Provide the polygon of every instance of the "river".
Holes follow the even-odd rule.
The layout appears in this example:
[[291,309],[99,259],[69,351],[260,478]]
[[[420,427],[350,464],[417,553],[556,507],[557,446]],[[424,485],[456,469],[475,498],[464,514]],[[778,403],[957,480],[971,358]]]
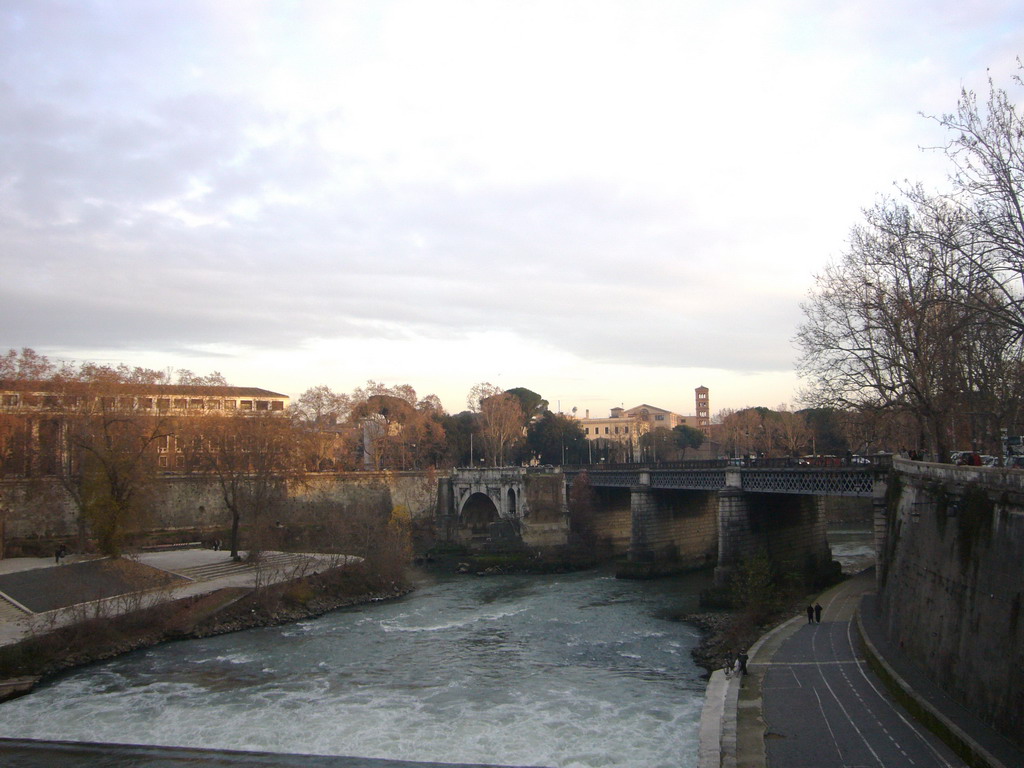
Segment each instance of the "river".
[[[711,576],[705,573],[650,581],[618,581],[608,571],[553,576],[443,576],[420,573],[416,591],[400,600],[370,604],[291,625],[166,644],[73,671],[0,708],[0,737],[194,747],[448,763],[474,763],[565,768],[688,768],[697,764],[697,732],[705,687],[704,672],[693,663],[690,651],[699,640],[698,630],[671,617],[698,610],[698,595]],[[848,573],[858,572],[874,562],[868,527],[830,528],[833,555]],[[158,754],[151,763],[91,757],[89,766],[166,765]],[[44,760],[17,765],[50,765]]]
[[345,610],[297,624],[166,644],[66,674],[0,709],[0,736],[36,739],[126,743],[432,761],[574,768],[684,768],[697,765],[697,732],[706,680],[689,655],[700,636],[695,628],[670,617],[697,609],[697,595],[710,577],[704,574],[642,582],[617,580],[608,572],[598,571],[558,576],[422,576],[416,591],[403,599]]

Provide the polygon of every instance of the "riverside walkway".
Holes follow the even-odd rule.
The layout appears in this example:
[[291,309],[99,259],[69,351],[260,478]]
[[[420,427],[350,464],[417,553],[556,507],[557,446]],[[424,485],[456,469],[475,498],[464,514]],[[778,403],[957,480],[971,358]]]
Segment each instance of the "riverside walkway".
[[867,571],[821,595],[817,600],[823,607],[821,623],[808,624],[805,615],[795,617],[761,638],[749,651],[748,676],[728,678],[719,670],[710,678],[701,727],[699,768],[960,768],[968,764],[914,718],[895,699],[869,665],[871,657],[901,686],[914,706],[927,710],[973,754],[970,764],[995,768],[1019,768],[1024,765],[1024,753],[935,688],[912,662],[885,640],[873,608],[874,571]]
[[[36,632],[81,620],[84,614],[110,616],[160,602],[211,593],[226,588],[251,589],[258,585],[268,585],[344,564],[347,556],[270,552],[263,553],[259,564],[233,561],[227,551],[198,548],[180,548],[134,555],[122,562],[84,556],[72,556],[58,564],[51,558],[18,558],[0,559],[0,646],[14,643]],[[113,562],[121,562],[120,568],[104,567]]]

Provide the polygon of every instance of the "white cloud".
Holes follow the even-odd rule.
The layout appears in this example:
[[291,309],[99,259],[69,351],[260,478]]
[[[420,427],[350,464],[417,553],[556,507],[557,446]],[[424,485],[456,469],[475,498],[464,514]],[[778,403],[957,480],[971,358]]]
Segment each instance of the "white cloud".
[[206,354],[233,380],[297,391],[322,382],[343,390],[370,378],[407,381],[423,392],[445,390],[447,407],[460,409],[467,388],[503,367],[506,386],[528,386],[551,400],[659,401],[686,411],[694,385],[706,384],[733,406],[793,400],[792,338],[812,275],[839,251],[860,210],[902,178],[942,181],[941,157],[918,149],[942,142],[937,126],[917,115],[953,109],[960,85],[984,89],[986,70],[1006,85],[1024,39],[1024,11],[1000,0],[972,4],[863,1],[827,8],[807,0],[683,4],[671,2],[311,2],[291,6],[238,1],[131,4],[8,2],[0,18],[0,347],[25,345],[73,356],[118,356],[130,363],[202,369]]

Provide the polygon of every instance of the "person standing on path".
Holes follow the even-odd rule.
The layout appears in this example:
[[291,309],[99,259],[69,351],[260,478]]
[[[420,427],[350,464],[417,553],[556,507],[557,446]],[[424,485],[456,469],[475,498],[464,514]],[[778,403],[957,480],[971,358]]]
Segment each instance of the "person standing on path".
[[821,620],[822,607],[820,604],[816,603],[813,608],[814,616],[816,623],[820,624]]
[[808,624],[814,623],[814,607],[809,604],[806,609]]

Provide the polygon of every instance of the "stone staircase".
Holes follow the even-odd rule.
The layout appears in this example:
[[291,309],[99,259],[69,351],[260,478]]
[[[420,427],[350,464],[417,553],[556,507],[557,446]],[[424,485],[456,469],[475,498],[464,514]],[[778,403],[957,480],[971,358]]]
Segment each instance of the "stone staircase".
[[19,620],[31,615],[18,607],[11,602],[0,592],[0,623],[11,622]]
[[300,574],[305,571],[313,570],[316,560],[300,554],[286,553],[270,553],[263,556],[257,566],[246,562],[229,561],[179,569],[173,572],[195,581],[206,581],[235,575],[250,574],[259,569],[275,572],[293,572]]

